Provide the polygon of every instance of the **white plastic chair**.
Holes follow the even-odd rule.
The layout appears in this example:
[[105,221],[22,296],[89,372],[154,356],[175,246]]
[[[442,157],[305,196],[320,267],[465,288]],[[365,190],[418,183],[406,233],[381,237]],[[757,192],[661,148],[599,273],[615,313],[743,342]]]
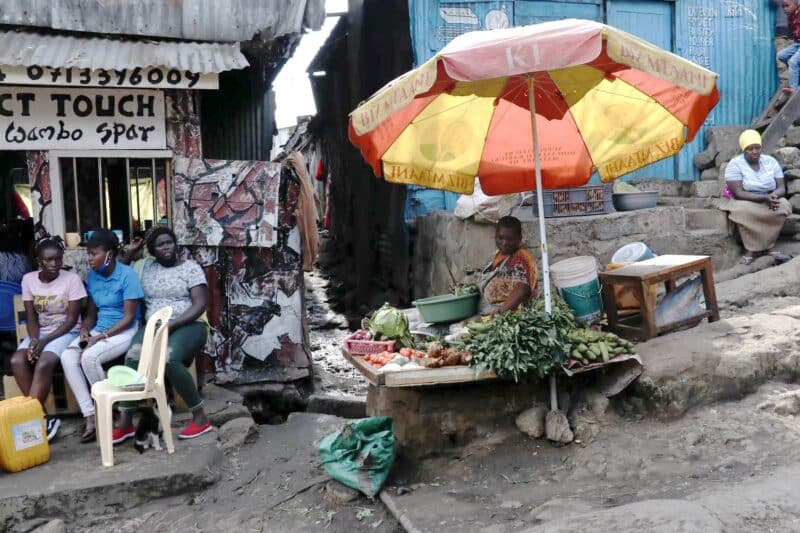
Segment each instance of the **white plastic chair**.
[[101,449],[102,465],[109,467],[114,465],[112,436],[113,432],[113,420],[112,411],[114,403],[122,401],[137,401],[152,398],[156,400],[159,416],[163,430],[168,453],[174,453],[174,446],[170,422],[170,411],[168,406],[164,378],[165,367],[167,359],[168,335],[168,322],[172,313],[172,307],[166,307],[156,312],[147,322],[143,339],[138,368],[138,372],[146,379],[143,390],[130,391],[117,388],[107,379],[93,384],[91,392],[96,404],[97,420],[97,439]]

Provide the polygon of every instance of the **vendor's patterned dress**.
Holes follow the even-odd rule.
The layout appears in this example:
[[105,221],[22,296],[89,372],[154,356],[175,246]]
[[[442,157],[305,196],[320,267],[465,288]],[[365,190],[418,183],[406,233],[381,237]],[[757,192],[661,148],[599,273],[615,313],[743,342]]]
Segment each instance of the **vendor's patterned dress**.
[[537,296],[538,271],[535,258],[531,251],[525,248],[521,248],[510,257],[497,252],[486,270],[490,272],[496,269],[497,271],[484,289],[484,299],[488,302],[495,305],[502,304],[510,295],[518,283],[529,285],[531,289],[530,298]]

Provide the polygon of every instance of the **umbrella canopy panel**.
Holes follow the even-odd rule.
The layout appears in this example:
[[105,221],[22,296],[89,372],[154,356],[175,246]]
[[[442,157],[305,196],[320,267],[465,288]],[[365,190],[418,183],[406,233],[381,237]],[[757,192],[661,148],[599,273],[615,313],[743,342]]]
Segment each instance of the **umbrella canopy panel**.
[[604,182],[675,154],[695,136],[705,117],[719,99],[715,74],[628,34],[595,22],[570,20],[497,31],[476,32],[460,36],[428,62],[384,87],[351,114],[350,136],[376,174],[396,183],[423,185],[463,193],[472,193],[474,175],[480,176],[482,189],[490,195],[535,190],[534,162],[529,87],[533,85],[544,189],[581,186],[596,169]]

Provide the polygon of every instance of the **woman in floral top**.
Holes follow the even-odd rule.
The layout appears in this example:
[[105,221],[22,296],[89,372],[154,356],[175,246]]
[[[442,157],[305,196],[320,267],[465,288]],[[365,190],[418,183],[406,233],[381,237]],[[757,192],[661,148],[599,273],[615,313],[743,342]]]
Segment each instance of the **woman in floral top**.
[[522,247],[522,230],[520,221],[516,217],[507,216],[500,219],[496,227],[495,242],[498,250],[489,264],[483,271],[478,285],[482,296],[481,314],[495,314],[516,309],[537,295],[538,272],[533,254],[527,249]]
[[[183,439],[195,438],[211,430],[211,424],[205,413],[197,387],[188,370],[195,356],[202,350],[208,335],[208,326],[205,315],[207,295],[207,283],[201,267],[193,260],[183,260],[179,257],[175,234],[167,227],[157,227],[147,236],[146,247],[153,258],[146,259],[141,271],[141,280],[144,293],[145,319],[149,319],[157,311],[168,306],[172,307],[172,317],[169,323],[168,356],[165,372],[171,384],[192,412],[193,419],[178,436]],[[132,423],[132,415],[135,405],[122,404],[119,427],[114,430],[113,440],[117,444],[135,435],[135,428]],[[134,338],[125,360],[127,366],[137,368],[141,351],[144,327]]]

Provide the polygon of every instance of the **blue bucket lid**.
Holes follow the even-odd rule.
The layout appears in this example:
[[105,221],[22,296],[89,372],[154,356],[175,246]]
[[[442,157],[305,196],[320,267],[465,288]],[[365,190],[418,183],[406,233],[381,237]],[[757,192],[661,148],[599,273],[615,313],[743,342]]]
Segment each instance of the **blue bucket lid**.
[[644,242],[633,242],[619,248],[613,255],[611,259],[611,263],[629,263],[636,262],[654,257],[655,255]]

